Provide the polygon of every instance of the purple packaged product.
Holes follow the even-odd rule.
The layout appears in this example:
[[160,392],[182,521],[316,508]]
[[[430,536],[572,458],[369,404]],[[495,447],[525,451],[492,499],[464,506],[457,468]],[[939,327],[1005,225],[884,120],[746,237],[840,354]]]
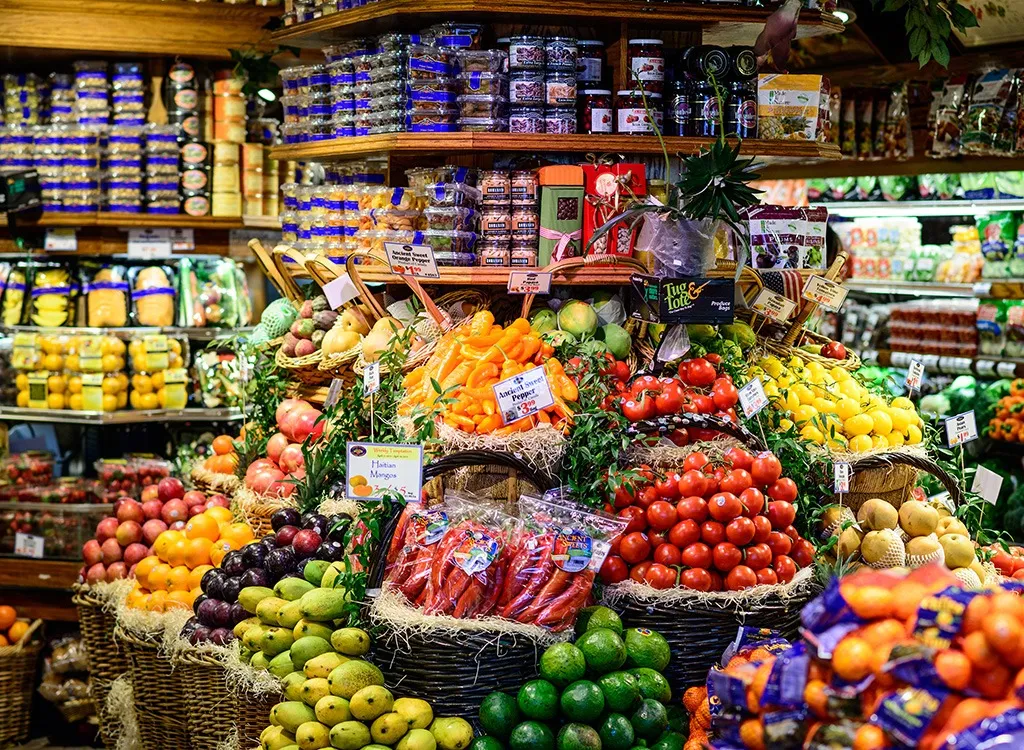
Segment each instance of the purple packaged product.
[[723,652],[721,659],[721,664],[728,664],[734,656],[758,647],[764,647],[770,650],[780,652],[791,647],[790,642],[783,637],[779,632],[768,628],[760,628],[748,626],[739,626],[737,634]]
[[751,255],[750,262],[755,269],[798,268],[800,260],[800,250],[804,243],[804,219],[801,209],[776,206],[757,206],[746,209],[744,213],[745,218],[748,223]]
[[950,587],[938,593],[924,598],[918,608],[915,627],[913,635],[926,644],[935,648],[948,648],[955,637],[959,634],[964,614],[968,605],[973,598],[984,594],[968,591],[955,587]]
[[764,738],[766,746],[776,750],[799,750],[802,746],[802,737],[806,734],[807,706],[793,709],[768,712],[763,715],[764,727]]
[[1024,711],[1018,708],[1011,709],[995,717],[989,717],[951,736],[947,740],[944,750],[995,750],[995,748],[1016,748],[1024,746]]
[[922,738],[950,691],[915,687],[908,687],[887,694],[882,699],[878,708],[870,718],[870,722],[879,726],[899,742],[910,747],[918,747]]
[[896,644],[890,651],[888,662],[883,667],[883,671],[901,681],[913,686],[931,689],[943,689],[944,685],[935,668],[934,662],[935,650],[922,644],[916,643]]
[[804,220],[804,240],[799,257],[799,267],[806,269],[825,269],[826,255],[825,236],[828,219],[828,209],[822,205],[813,207],[800,209]]
[[741,717],[746,710],[747,704],[746,691],[747,683],[739,677],[726,672],[714,666],[709,672],[707,680],[707,688],[710,712],[714,720],[723,719],[727,720],[732,717]]
[[845,621],[818,632],[809,632],[804,634],[806,642],[814,648],[817,658],[827,660],[831,658],[833,650],[844,637],[859,627],[861,623]]
[[780,708],[798,708],[804,706],[804,690],[806,685],[810,658],[804,643],[797,643],[790,648],[777,654],[761,698],[761,706],[776,706]]
[[838,579],[833,578],[823,592],[805,606],[801,613],[801,621],[803,628],[813,634],[824,632],[835,625],[846,622],[863,623],[849,607],[841,593]]

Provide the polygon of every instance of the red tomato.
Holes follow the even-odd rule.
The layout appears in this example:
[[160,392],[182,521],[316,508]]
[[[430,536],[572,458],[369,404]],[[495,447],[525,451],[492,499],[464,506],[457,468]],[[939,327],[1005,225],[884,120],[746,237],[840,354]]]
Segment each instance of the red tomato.
[[655,549],[662,544],[667,543],[667,535],[663,532],[657,532],[653,530],[649,530],[645,532],[652,549]]
[[712,551],[712,558],[714,567],[722,572],[727,573],[743,561],[743,552],[734,544],[727,542],[716,544]]
[[772,530],[771,524],[767,517],[763,515],[755,515],[752,520],[755,526],[755,532],[753,540],[756,543],[766,542]]
[[642,532],[631,532],[623,537],[620,547],[620,553],[624,561],[630,564],[636,564],[644,561],[649,557],[651,550],[651,545],[647,537]]
[[751,487],[740,493],[740,499],[745,508],[744,515],[752,517],[760,513],[764,509],[765,498],[763,493],[757,488]]
[[743,469],[733,469],[724,475],[720,483],[720,488],[722,492],[728,492],[738,496],[747,490],[752,488],[753,481],[750,473]]
[[733,383],[723,378],[719,378],[714,381],[712,388],[712,398],[717,409],[723,410],[731,408],[735,406],[739,399],[738,390]]
[[1024,580],[1024,569],[1019,569],[1013,573],[1012,578],[1015,580]]
[[670,503],[663,500],[660,500],[653,503],[647,508],[646,515],[648,523],[653,530],[658,531],[663,531],[668,529],[675,525],[677,518],[676,508]]
[[612,376],[621,382],[627,381],[630,376],[630,369],[628,364],[623,361],[616,361],[613,369]]
[[784,501],[792,503],[796,500],[798,492],[797,487],[794,481],[787,477],[782,477],[772,484],[768,489],[767,493],[772,500]]
[[623,508],[633,504],[635,498],[633,490],[625,485],[622,485],[615,490],[614,504],[617,509]]
[[654,400],[651,396],[646,393],[623,402],[622,407],[623,414],[630,422],[636,422],[652,418],[656,415]]
[[801,568],[809,567],[813,562],[815,549],[812,543],[805,539],[800,539],[794,543],[790,556],[797,565]]
[[670,543],[682,549],[691,544],[700,540],[701,532],[700,527],[696,521],[691,519],[684,519],[676,523],[669,532],[668,539]]
[[602,582],[607,585],[617,583],[628,579],[628,568],[622,557],[615,555],[609,555],[605,560],[600,570],[600,577]]
[[794,525],[789,525],[782,531],[788,536],[795,542],[802,538]]
[[753,458],[750,453],[742,448],[734,446],[728,449],[724,455],[726,461],[735,469],[743,469],[749,472],[752,464]]
[[618,513],[618,517],[627,520],[628,524],[622,533],[623,536],[630,534],[628,533],[643,531],[647,525],[645,511],[641,508],[636,506],[632,506],[623,509]]
[[708,570],[711,580],[711,591],[720,591],[724,590],[724,582],[720,572],[713,570]]
[[743,507],[738,497],[730,492],[720,492],[712,496],[708,504],[709,514],[716,520],[724,523],[740,516],[743,511]]
[[662,390],[655,398],[655,407],[658,415],[672,415],[680,413],[683,403],[683,395],[681,387],[674,381],[670,381],[669,383],[662,386]]
[[670,588],[675,585],[677,578],[677,572],[664,565],[658,563],[654,563],[648,568],[643,577],[644,582],[656,589],[665,589]]
[[673,544],[668,543],[659,545],[655,550],[653,559],[657,563],[671,567],[680,565],[681,559],[681,553],[679,548]]
[[693,394],[691,397],[691,402],[696,409],[697,413],[704,414],[712,414],[715,410],[715,405],[711,397],[701,394]]
[[768,504],[767,515],[774,529],[782,530],[793,524],[796,516],[796,511],[792,503],[785,501],[773,501]]
[[681,553],[681,561],[683,565],[692,568],[700,568],[707,569],[711,567],[712,557],[710,548],[705,544],[700,542],[696,542],[683,549]]
[[776,557],[784,555],[789,555],[793,547],[793,541],[786,535],[779,531],[772,531],[765,542],[772,552],[772,555]]
[[756,577],[759,585],[773,585],[778,583],[777,573],[771,567],[767,567],[755,571]]
[[705,480],[704,497],[709,498],[719,491],[719,486],[720,480],[724,475],[724,471],[720,476],[717,471],[715,472],[705,473]]
[[610,543],[609,552],[610,555],[619,555],[619,552],[622,538],[621,534],[614,537]]
[[630,386],[630,393],[636,396],[641,394],[646,391],[656,391],[660,390],[659,385],[658,378],[651,375],[643,375],[636,378]]
[[766,543],[761,543],[749,546],[744,551],[744,561],[747,566],[754,570],[758,570],[770,566],[773,558],[772,551]]
[[[704,355],[705,360],[706,359],[714,365],[718,365],[721,363],[722,359],[721,355],[711,352]],[[725,377],[730,377],[726,375]]]
[[670,441],[677,446],[682,447],[686,446],[689,442],[689,434],[687,428],[678,428],[667,434],[667,436]]
[[642,464],[634,469],[647,483],[653,483],[655,476],[651,467],[645,464]]
[[689,384],[694,386],[701,387],[711,386],[717,376],[714,366],[707,359],[701,358],[696,358],[688,362],[686,373]]
[[727,524],[725,531],[728,541],[739,546],[743,546],[751,542],[756,531],[754,523],[750,518],[744,517],[740,517],[734,519]]
[[787,556],[780,556],[774,560],[773,567],[780,583],[787,583],[791,581],[796,574],[797,568],[793,560]]
[[710,546],[717,545],[725,540],[725,528],[723,524],[716,521],[705,521],[701,527],[701,540]]
[[654,486],[659,497],[668,500],[676,500],[679,496],[679,489],[678,485],[679,479],[679,475],[673,472],[669,472],[664,479],[657,479]]
[[683,519],[691,519],[699,523],[707,519],[708,515],[708,510],[707,503],[702,497],[696,496],[687,496],[680,500],[676,507],[678,518]]
[[691,469],[684,472],[680,477],[678,483],[678,488],[680,496],[684,497],[694,496],[703,497],[705,493],[706,482],[704,474],[700,470]]
[[712,580],[711,576],[707,570],[699,568],[692,568],[681,572],[679,584],[684,587],[700,591],[709,591],[712,584]]
[[735,591],[746,589],[757,585],[757,578],[755,573],[752,569],[745,565],[738,565],[729,571],[725,580],[725,585],[728,590]]
[[782,471],[781,463],[771,452],[763,452],[754,459],[751,466],[751,474],[756,485],[760,487],[766,487],[772,485],[780,478]]
[[708,458],[703,452],[695,451],[687,456],[683,464],[684,471],[697,470],[701,470],[708,462]]
[[1000,550],[993,554],[991,561],[1002,575],[1010,576],[1013,572],[1013,561],[1011,556],[1007,552]]
[[635,581],[638,583],[644,583],[644,576],[646,575],[647,571],[652,564],[650,561],[645,561],[631,568],[629,575],[630,579]]
[[660,498],[654,486],[648,485],[641,491],[635,495],[634,503],[641,508],[645,509]]
[[681,381],[685,384],[689,384],[689,378],[688,371],[689,361],[685,360],[679,363],[677,370],[677,374]]

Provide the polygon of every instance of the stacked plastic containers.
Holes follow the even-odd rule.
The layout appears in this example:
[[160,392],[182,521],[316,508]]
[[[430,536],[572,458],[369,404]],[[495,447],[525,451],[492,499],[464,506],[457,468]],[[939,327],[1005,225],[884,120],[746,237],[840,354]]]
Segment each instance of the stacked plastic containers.
[[456,53],[458,102],[459,111],[458,130],[472,132],[508,132],[508,54],[501,50],[475,50],[461,49]]
[[75,98],[73,78],[70,74],[53,73],[49,76],[50,88],[50,124],[66,124],[75,122]]
[[13,126],[5,126],[0,133],[0,170],[7,171],[18,171],[32,167],[33,161],[33,130],[28,126],[17,125]]
[[138,213],[143,210],[144,199],[143,126],[136,124],[116,124],[111,127],[106,141],[104,170],[104,193],[105,197],[104,210],[114,212]]
[[194,68],[187,63],[177,62],[168,70],[168,77],[164,87],[165,97],[165,105],[168,115],[168,123],[179,127],[179,143],[196,140],[202,137],[199,114],[199,95],[197,79]]
[[63,164],[64,152],[63,139],[59,128],[51,126],[38,128],[35,134],[33,144],[33,161],[38,174],[41,196],[42,207],[44,211],[61,211],[63,204]]
[[417,242],[432,247],[437,265],[450,266],[477,266],[478,215],[483,198],[481,191],[477,188],[479,173],[476,169],[449,165],[444,167],[409,170],[406,175],[412,190],[422,190],[426,197],[427,206],[424,210],[427,228]]
[[144,125],[146,120],[145,97],[145,87],[141,63],[135,62],[124,62],[112,64],[112,101],[113,125],[123,127],[140,127]]
[[102,202],[101,179],[102,175],[101,166],[102,147],[100,133],[94,126],[70,127],[62,133],[63,152],[62,203],[64,212],[77,213],[87,213],[99,211]]
[[567,134],[576,132],[577,70],[577,43],[574,37],[544,37],[529,35],[521,35],[508,38],[510,79],[509,84],[510,114],[509,131],[519,133],[544,133]]
[[[363,39],[358,39],[324,48],[331,89],[331,117],[335,137],[346,137],[355,135],[354,123],[355,107],[355,59],[369,53],[370,41]],[[369,83],[369,72],[364,72],[365,81]]]
[[145,135],[146,210],[150,213],[175,214],[179,213],[179,153],[178,140],[181,128],[176,125],[148,125]]
[[111,114],[110,99],[110,86],[107,75],[107,63],[103,61],[77,61],[73,63],[74,77],[73,91],[75,100],[75,115],[77,124],[84,127],[95,127],[104,126],[109,123]]
[[40,124],[42,120],[42,89],[40,79],[33,73],[22,73],[18,74],[4,74],[3,79],[4,92],[3,122],[9,126],[23,126]]

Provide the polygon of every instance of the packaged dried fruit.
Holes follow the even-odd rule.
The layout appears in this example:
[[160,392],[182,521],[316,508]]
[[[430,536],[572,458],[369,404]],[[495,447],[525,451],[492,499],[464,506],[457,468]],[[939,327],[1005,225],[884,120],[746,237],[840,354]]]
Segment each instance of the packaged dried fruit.
[[428,207],[423,213],[427,224],[426,228],[432,230],[449,230],[468,231],[474,229],[476,213],[473,209],[462,207]]
[[459,206],[474,207],[479,204],[482,196],[479,190],[471,186],[459,183],[441,183],[427,186],[426,191],[428,201],[430,206]]
[[122,327],[128,324],[129,305],[128,301],[130,287],[128,281],[127,269],[124,265],[109,263],[86,262],[81,265],[81,283],[82,291],[86,298],[86,307],[85,324],[91,327]]
[[73,323],[75,289],[72,284],[72,273],[68,266],[58,263],[41,263],[35,268],[30,296],[29,321],[35,325],[46,328],[59,327]]
[[508,102],[507,97],[487,94],[471,94],[461,96],[457,99],[462,118],[499,118],[507,115]]
[[456,65],[461,75],[472,73],[497,73],[507,70],[508,64],[508,54],[501,50],[459,50],[456,55]]
[[152,264],[132,266],[128,272],[132,287],[131,292],[134,322],[138,326],[167,327],[175,325],[176,273],[170,265]]

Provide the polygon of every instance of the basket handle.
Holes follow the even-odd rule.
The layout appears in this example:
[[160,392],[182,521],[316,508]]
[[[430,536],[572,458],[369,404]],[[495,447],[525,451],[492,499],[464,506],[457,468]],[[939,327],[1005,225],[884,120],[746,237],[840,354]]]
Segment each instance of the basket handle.
[[[371,309],[378,319],[387,317],[388,313],[376,300],[358,273],[358,264],[354,261],[359,257],[365,257],[370,258],[386,266],[388,261],[372,251],[362,250],[357,250],[349,254],[346,263],[346,269],[350,277],[359,290],[364,299],[373,300],[370,304]],[[445,313],[440,310],[416,278],[405,275],[398,275],[410,288],[423,305],[428,314],[445,331],[449,330],[452,326],[451,318]]]
[[[817,307],[817,303],[806,299],[799,312],[794,318],[781,342],[784,346],[793,346],[801,332],[803,325]],[[848,253],[845,249],[840,248],[834,260],[825,273],[823,277],[833,282],[838,278],[848,259]]]
[[25,645],[31,642],[32,635],[43,625],[43,620],[39,619],[35,619],[28,629],[14,646],[16,650],[21,651]]
[[956,479],[930,458],[914,454],[897,451],[897,452],[874,454],[852,461],[851,469],[855,472],[861,470],[887,467],[893,464],[903,464],[908,465],[931,474],[937,478],[949,494],[954,507],[959,505],[963,499],[963,491]]
[[253,252],[264,273],[283,296],[299,306],[304,298],[298,286],[290,274],[282,273],[272,254],[266,250],[259,239],[253,238],[248,242],[248,246]]
[[[635,258],[616,255],[587,255],[567,258],[551,263],[543,268],[542,271],[554,274],[572,269],[588,267],[599,265],[620,265],[631,266],[642,273],[649,273],[647,266]],[[528,294],[523,297],[521,317],[526,318],[536,298],[536,294]]]
[[742,425],[713,415],[685,413],[673,415],[661,416],[653,419],[640,421],[632,425],[628,428],[630,434],[644,434],[654,432],[664,434],[680,427],[689,427],[715,430],[726,434],[742,442],[755,451],[762,451],[767,450],[765,444],[759,437]]

